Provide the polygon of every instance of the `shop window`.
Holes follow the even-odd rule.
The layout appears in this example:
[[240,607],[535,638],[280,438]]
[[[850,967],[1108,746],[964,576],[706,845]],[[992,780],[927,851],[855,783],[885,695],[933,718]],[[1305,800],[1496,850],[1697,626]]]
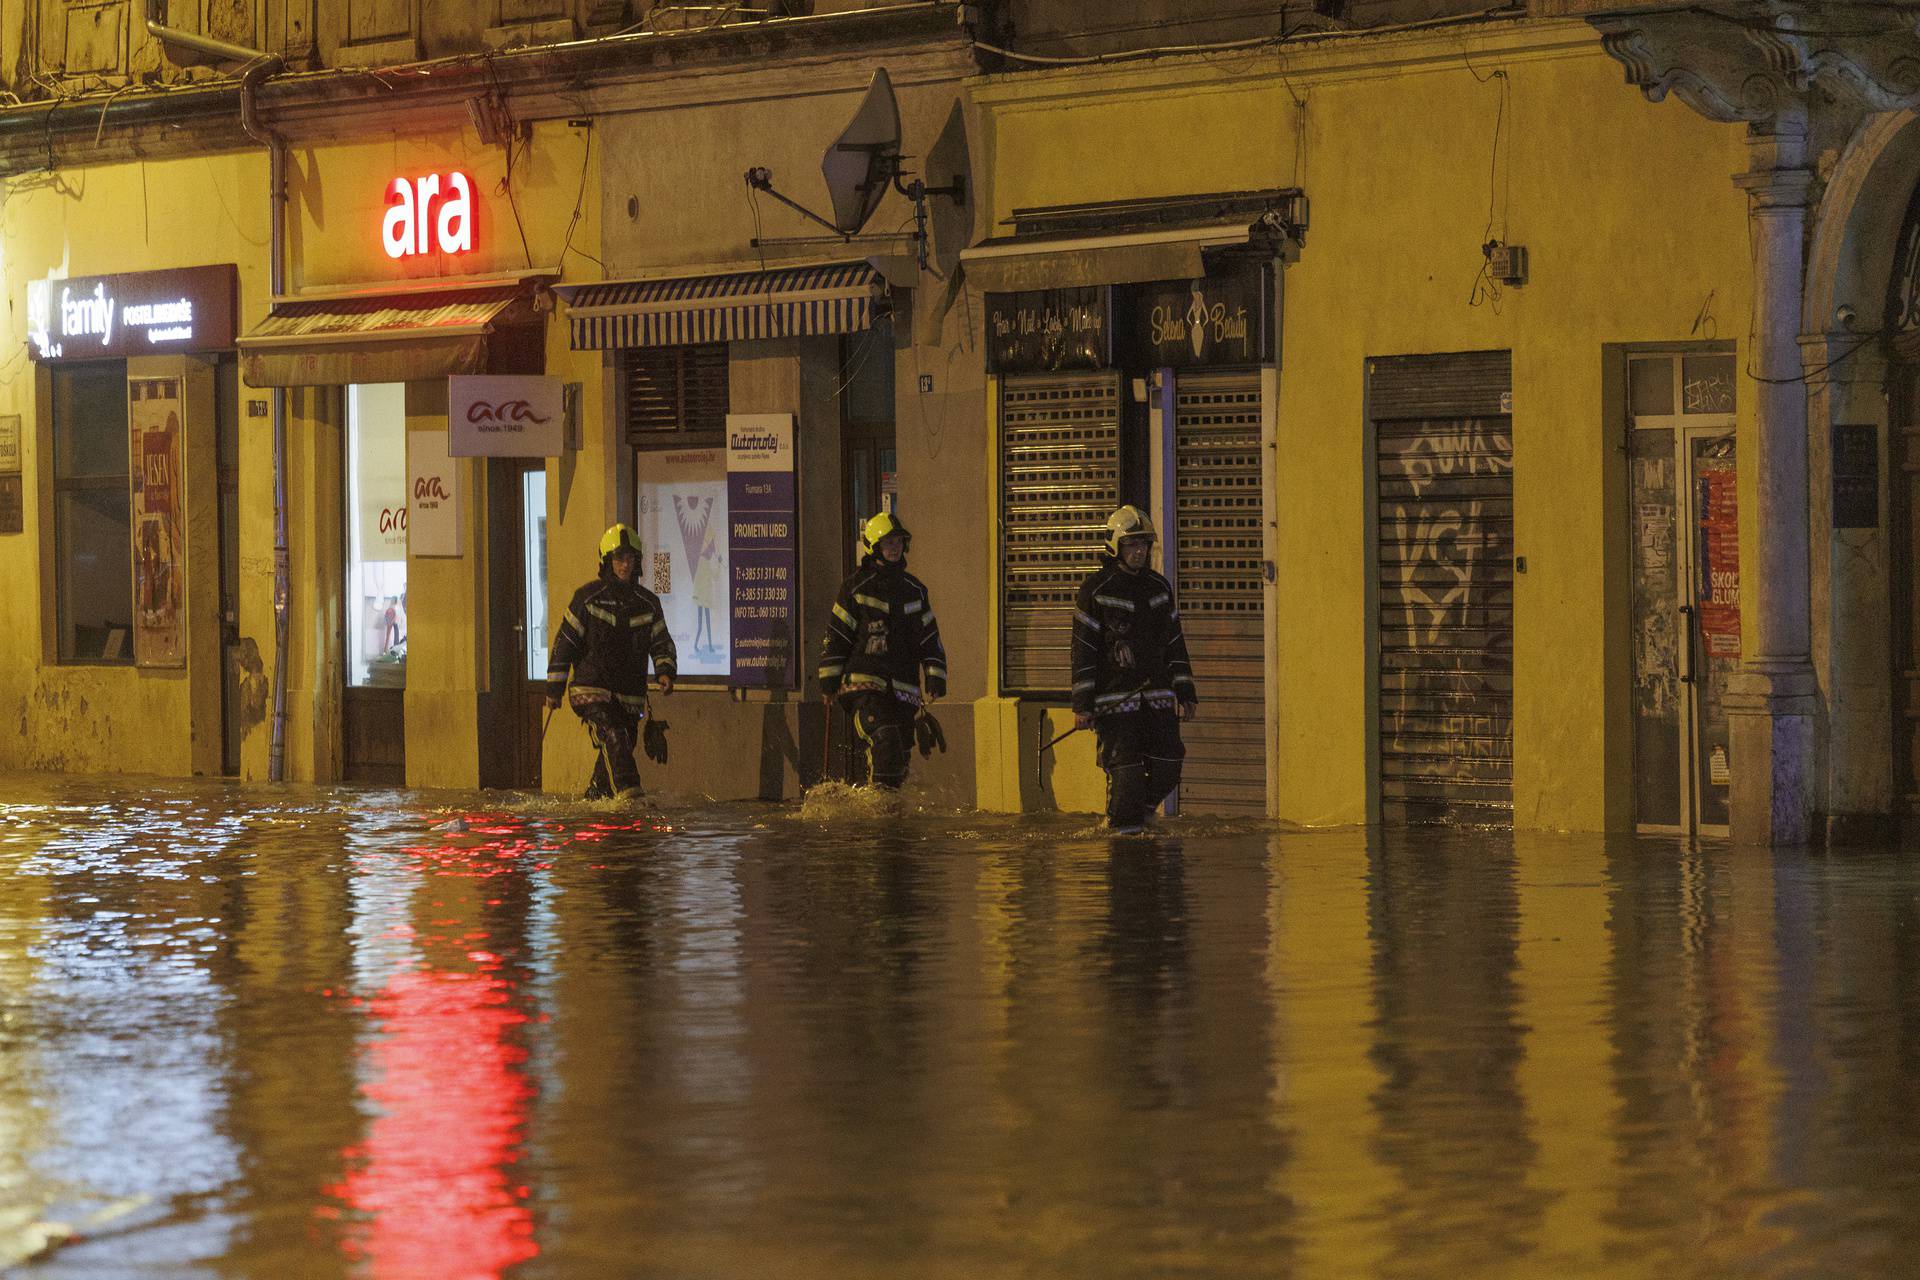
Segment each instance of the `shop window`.
[[724,682],[730,671],[728,598],[729,568],[727,527],[728,503],[725,447],[714,444],[699,447],[637,450],[635,457],[636,526],[643,545],[642,583],[659,597],[677,652],[681,677]]
[[895,433],[895,367],[894,336],[891,318],[882,316],[868,329],[842,337],[839,391],[842,416],[842,518],[847,550],[846,566],[850,571],[860,560],[860,530],[867,519],[883,510],[899,514]]
[[635,349],[624,352],[621,358],[624,411],[629,440],[635,447],[676,446],[694,442],[723,444],[728,401],[728,360],[726,344],[699,345]]
[[407,527],[405,386],[394,383],[351,386],[347,394],[347,659],[347,684],[352,687],[404,688],[407,650]]
[[727,491],[725,431],[728,402],[728,347],[723,343],[627,350],[621,355],[621,377],[627,437],[634,449],[636,526],[644,547],[641,581],[660,598],[675,643],[681,677],[695,681],[724,682],[729,673]]
[[123,361],[104,361],[54,369],[51,376],[56,580],[57,660],[74,663],[131,663],[133,613],[131,507],[126,365]]

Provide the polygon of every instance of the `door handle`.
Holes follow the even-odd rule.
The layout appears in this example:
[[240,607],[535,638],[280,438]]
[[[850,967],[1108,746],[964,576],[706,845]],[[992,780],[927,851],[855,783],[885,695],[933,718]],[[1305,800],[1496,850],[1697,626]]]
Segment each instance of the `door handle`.
[[1684,684],[1693,684],[1695,679],[1695,656],[1694,652],[1695,634],[1695,608],[1691,605],[1681,605],[1679,611],[1681,615],[1684,634],[1679,654],[1679,681]]

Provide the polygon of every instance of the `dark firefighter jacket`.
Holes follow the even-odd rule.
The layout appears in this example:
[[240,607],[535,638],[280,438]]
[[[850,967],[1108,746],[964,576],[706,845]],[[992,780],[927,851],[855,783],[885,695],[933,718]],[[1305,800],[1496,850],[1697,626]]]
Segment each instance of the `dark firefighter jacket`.
[[635,711],[645,708],[649,657],[656,675],[671,677],[677,673],[676,648],[667,627],[658,597],[638,584],[622,584],[605,565],[599,577],[578,589],[572,598],[553,642],[547,675],[548,694],[558,699],[567,687],[570,673],[575,697],[605,694]]
[[926,587],[905,569],[905,560],[892,566],[871,553],[841,586],[828,625],[817,674],[826,696],[864,691],[887,691],[912,704],[921,702],[921,675],[924,670],[926,693],[937,698],[946,692],[946,669],[944,651]]
[[1102,556],[1101,566],[1085,579],[1078,594],[1072,632],[1072,709],[1077,713],[1105,714],[1197,700],[1190,661],[1170,583],[1149,568],[1131,574],[1113,556]]

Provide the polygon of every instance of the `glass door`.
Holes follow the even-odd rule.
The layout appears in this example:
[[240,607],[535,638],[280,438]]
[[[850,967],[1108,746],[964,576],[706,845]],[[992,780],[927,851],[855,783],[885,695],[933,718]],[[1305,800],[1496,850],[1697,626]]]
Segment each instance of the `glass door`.
[[1728,827],[1731,763],[1725,695],[1740,654],[1737,470],[1732,417],[1733,362],[1731,356],[1637,358],[1632,364],[1634,420],[1629,442],[1635,786],[1638,825],[1641,830],[1724,835]]
[[347,389],[345,551],[345,688],[343,700],[343,776],[349,780],[401,784],[404,780],[404,696],[408,642],[407,595],[407,525],[405,385],[397,384],[354,385]]

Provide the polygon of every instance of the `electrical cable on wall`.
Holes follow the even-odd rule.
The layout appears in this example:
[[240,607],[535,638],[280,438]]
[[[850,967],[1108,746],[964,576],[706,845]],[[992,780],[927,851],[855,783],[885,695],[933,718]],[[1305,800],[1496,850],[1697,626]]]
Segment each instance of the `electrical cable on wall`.
[[[1511,163],[1510,158],[1511,131],[1508,126],[1511,80],[1505,69],[1497,69],[1483,76],[1464,56],[1462,62],[1480,84],[1498,81],[1500,91],[1490,152],[1489,175],[1489,202],[1486,222],[1481,238],[1482,261],[1470,291],[1469,306],[1476,307],[1485,302],[1499,315],[1502,293],[1499,282],[1493,274],[1492,251],[1495,246],[1507,243],[1509,232]],[[1505,169],[1507,186],[1503,198],[1500,180],[1503,139],[1509,152]],[[1496,238],[1493,233],[1496,218],[1500,223],[1500,235]]]
[[569,252],[585,257],[599,266],[604,280],[607,273],[606,264],[596,256],[583,249],[573,249],[572,244],[573,234],[581,216],[592,145],[592,129],[584,130],[582,163],[576,197],[560,257],[560,264],[563,269]]

